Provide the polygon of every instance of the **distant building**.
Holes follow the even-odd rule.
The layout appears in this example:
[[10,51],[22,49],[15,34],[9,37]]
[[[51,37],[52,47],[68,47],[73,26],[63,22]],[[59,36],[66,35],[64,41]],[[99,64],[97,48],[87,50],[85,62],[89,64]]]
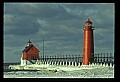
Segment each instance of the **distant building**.
[[30,40],[29,38],[29,41],[28,41],[26,46],[24,50],[22,52],[22,60],[35,60],[39,59],[39,54],[40,50],[35,47]]

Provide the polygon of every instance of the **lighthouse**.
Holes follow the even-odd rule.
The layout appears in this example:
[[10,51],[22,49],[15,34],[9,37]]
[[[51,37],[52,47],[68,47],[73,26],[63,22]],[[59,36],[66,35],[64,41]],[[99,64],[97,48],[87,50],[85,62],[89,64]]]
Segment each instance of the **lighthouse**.
[[94,26],[93,28],[92,23],[88,17],[88,21],[86,23],[85,21],[85,26],[83,27],[84,33],[84,40],[83,53],[83,62],[82,60],[83,64],[84,65],[88,65],[90,63],[94,62],[94,39],[93,34]]
[[33,44],[30,40],[30,38],[26,45],[23,51],[22,51],[21,64],[21,65],[25,65],[31,63],[35,63],[35,61],[39,59],[39,54],[40,50],[34,45]]

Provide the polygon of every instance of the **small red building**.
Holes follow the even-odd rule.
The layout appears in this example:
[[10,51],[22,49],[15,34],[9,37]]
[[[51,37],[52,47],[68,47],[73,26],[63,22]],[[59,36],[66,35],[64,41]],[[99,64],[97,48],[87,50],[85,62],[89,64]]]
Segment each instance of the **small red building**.
[[34,46],[30,40],[30,38],[25,48],[22,52],[22,59],[25,60],[35,60],[39,59],[39,53],[40,51]]

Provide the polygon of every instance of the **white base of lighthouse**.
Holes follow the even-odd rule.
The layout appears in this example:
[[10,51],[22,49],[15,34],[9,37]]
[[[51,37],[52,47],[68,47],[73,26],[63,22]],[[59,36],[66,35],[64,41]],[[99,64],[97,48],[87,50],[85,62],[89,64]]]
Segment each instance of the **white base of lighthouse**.
[[27,60],[23,60],[21,56],[21,64],[22,66],[27,65]]
[[23,60],[21,56],[21,66],[33,64],[37,63],[36,62],[36,60]]

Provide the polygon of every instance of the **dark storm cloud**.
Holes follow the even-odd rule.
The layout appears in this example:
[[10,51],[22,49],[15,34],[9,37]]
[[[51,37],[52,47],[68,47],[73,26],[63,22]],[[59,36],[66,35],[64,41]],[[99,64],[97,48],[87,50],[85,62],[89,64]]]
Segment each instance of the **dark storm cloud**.
[[37,25],[32,23],[33,24],[26,25],[26,24],[19,26],[15,25],[17,26],[13,25],[15,26],[9,26],[10,28],[4,32],[8,34],[21,35],[30,35],[35,33],[38,32],[39,28]]
[[[35,4],[37,5],[33,4],[7,4],[7,3],[3,6],[5,6],[4,15],[4,19],[7,19],[5,20],[4,20],[5,28],[7,28],[9,29],[4,32],[10,34],[25,35],[32,34],[38,32],[38,28],[42,27],[41,26],[37,24],[37,18],[47,18],[47,19],[51,18],[51,21],[54,17],[55,20],[63,20],[71,18],[73,18],[76,16],[72,17],[72,15],[68,14],[63,7],[54,5],[49,5],[45,4],[47,5],[41,4],[42,5]],[[17,31],[18,30],[20,31]],[[27,31],[28,30],[30,31]]]
[[60,15],[62,14],[60,13],[64,13],[67,11],[63,10],[65,9],[60,6],[54,5],[56,4],[51,5],[47,4],[39,4],[41,5],[37,4],[31,4],[21,3],[23,4],[17,3],[19,4],[5,4],[5,13],[13,14],[22,15],[31,16],[43,18],[51,18],[59,14]]
[[5,28],[5,33],[9,34],[22,35],[30,35],[35,33],[38,32],[39,28],[41,27],[40,24],[37,23],[37,21],[35,21],[35,19],[31,17],[25,16],[19,16],[15,15],[11,18],[8,17],[5,17],[6,21],[7,19],[8,18],[8,20],[12,21],[13,22],[5,21],[4,25],[5,23],[5,27],[4,30]]

